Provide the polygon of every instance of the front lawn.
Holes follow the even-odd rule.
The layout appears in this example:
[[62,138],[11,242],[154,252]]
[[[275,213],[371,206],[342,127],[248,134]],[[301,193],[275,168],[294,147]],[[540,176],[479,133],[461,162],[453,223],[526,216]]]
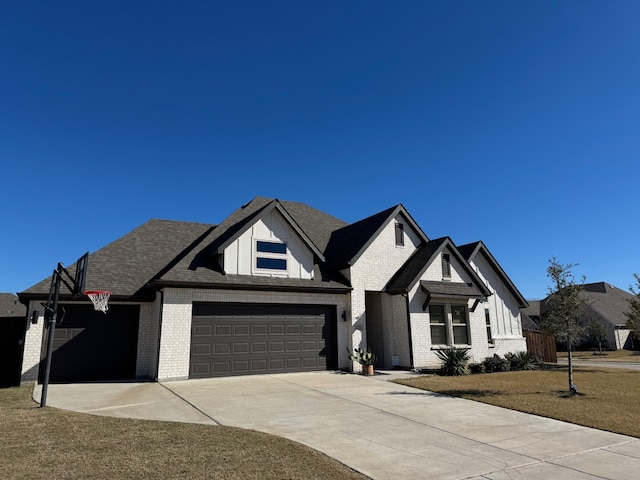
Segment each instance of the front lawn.
[[600,429],[633,436],[640,437],[640,404],[638,397],[640,382],[640,371],[601,368],[575,367],[574,372],[574,381],[580,392],[576,395],[568,395],[567,374],[566,368],[469,375],[450,377],[434,375],[429,375],[396,381],[402,384],[421,389],[455,396]]
[[[576,360],[584,360],[602,362],[617,362],[640,363],[640,352],[627,350],[605,351],[604,349],[601,356],[598,351],[576,351],[572,352],[572,358]],[[557,357],[560,359],[567,359],[568,355],[567,352],[557,352]]]
[[44,479],[57,478],[80,479],[180,479],[293,479],[303,478],[326,479],[362,479],[366,478],[319,452],[280,437],[236,428],[154,421],[133,420],[94,416],[47,407],[41,410],[31,399],[31,387],[0,389],[0,455],[3,478],[18,479]]

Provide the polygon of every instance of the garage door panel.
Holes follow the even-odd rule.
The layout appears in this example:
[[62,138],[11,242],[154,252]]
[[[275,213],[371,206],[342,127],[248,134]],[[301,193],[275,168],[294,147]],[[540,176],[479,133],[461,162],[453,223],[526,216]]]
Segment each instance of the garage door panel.
[[[327,344],[333,346],[335,342],[335,307],[325,306],[263,305],[193,304],[192,350],[190,377],[201,377],[317,370],[326,370],[328,365],[335,369],[336,359],[335,348],[326,348]],[[211,334],[206,338],[195,335],[206,330],[199,327],[209,325]],[[209,355],[200,347],[199,343],[210,343]],[[208,357],[210,368],[203,368],[204,356]]]
[[[62,382],[93,381],[135,379],[139,317],[139,307],[131,305],[112,305],[106,315],[101,312],[96,312],[91,305],[65,305],[65,313],[55,331],[50,376],[51,383]],[[47,341],[48,333],[43,334],[43,345]],[[41,371],[41,381],[45,372]],[[46,344],[42,351],[46,352]]]

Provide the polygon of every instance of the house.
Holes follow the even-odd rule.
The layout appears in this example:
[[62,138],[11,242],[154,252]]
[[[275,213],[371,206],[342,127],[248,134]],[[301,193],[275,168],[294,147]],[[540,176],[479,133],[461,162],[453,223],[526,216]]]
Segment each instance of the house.
[[[348,349],[368,346],[378,354],[377,367],[417,369],[440,366],[435,351],[446,346],[467,346],[477,362],[493,354],[526,349],[518,308],[526,302],[486,247],[481,242],[459,250],[450,238],[430,239],[401,204],[351,224],[301,203],[256,197],[217,225],[159,220],[151,220],[89,256],[86,289],[112,291],[107,314],[94,311],[88,301],[61,295],[63,310],[55,338],[50,381],[66,381],[147,378],[158,380],[333,369],[359,370],[348,358]],[[41,303],[47,296],[50,280],[46,279],[18,295],[28,309],[29,318],[40,319],[28,325],[22,373],[23,382],[38,379],[44,332]]]
[[26,307],[19,302],[17,296],[11,293],[0,293],[0,387],[5,387],[19,385],[21,373],[21,367],[23,348],[26,326]]
[[[586,301],[586,309],[580,324],[587,326],[592,320],[601,323],[607,331],[607,340],[602,344],[612,350],[633,348],[633,339],[630,331],[626,325],[627,319],[624,312],[629,311],[629,299],[633,298],[633,295],[606,282],[597,282],[582,285],[582,295]],[[538,319],[548,310],[550,295],[540,301]],[[586,338],[581,347],[586,347],[589,342]]]

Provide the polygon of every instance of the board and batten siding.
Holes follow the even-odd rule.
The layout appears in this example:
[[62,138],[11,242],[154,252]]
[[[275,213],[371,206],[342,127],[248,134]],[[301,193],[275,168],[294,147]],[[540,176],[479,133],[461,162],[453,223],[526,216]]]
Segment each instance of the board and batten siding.
[[[227,274],[252,275],[262,275],[285,276],[290,278],[313,279],[314,261],[313,253],[287,224],[283,217],[277,211],[273,211],[264,218],[258,221],[225,249],[224,254],[224,269]],[[287,243],[288,259],[287,271],[276,271],[270,272],[258,271],[254,268],[255,248],[255,240],[261,240]]]
[[493,294],[487,298],[487,302],[479,305],[477,310],[482,310],[484,315],[484,308],[489,308],[490,321],[493,340],[493,346],[491,354],[503,355],[510,352],[526,351],[526,340],[522,334],[521,317],[518,301],[483,254],[478,254],[470,261],[471,265]]

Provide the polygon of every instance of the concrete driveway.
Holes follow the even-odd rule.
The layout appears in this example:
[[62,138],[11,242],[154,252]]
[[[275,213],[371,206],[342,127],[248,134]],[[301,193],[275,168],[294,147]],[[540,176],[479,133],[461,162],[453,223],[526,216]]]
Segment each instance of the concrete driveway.
[[49,386],[48,405],[94,414],[215,424],[259,430],[288,438],[323,452],[373,479],[423,478],[434,479],[536,479],[547,478],[570,479],[618,479],[635,478],[640,470],[640,439],[605,432],[465,400],[417,390],[381,380],[388,377],[382,375],[371,378],[333,372],[319,372],[152,383],[89,384],[55,385]]

